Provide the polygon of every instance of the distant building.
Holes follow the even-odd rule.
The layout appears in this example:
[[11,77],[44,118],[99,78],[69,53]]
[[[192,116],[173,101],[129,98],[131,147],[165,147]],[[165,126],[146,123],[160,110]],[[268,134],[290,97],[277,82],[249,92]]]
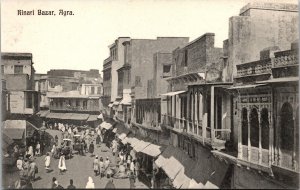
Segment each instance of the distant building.
[[70,92],[65,92],[53,93],[48,96],[50,104],[49,109],[50,113],[44,116],[47,121],[60,122],[65,123],[63,122],[73,123],[79,125],[88,124],[95,127],[98,123],[97,117],[99,116],[100,112],[99,101],[100,95],[88,95],[82,94],[78,91],[68,91]]
[[38,74],[35,80],[35,88],[41,92],[41,100],[40,105],[41,109],[49,109],[49,100],[48,96],[58,93],[62,92],[77,91],[83,94],[90,95],[88,94],[102,95],[102,79],[100,73],[99,75],[99,70],[81,71],[83,70],[67,70],[61,69],[63,70],[51,70],[46,73],[48,74]]

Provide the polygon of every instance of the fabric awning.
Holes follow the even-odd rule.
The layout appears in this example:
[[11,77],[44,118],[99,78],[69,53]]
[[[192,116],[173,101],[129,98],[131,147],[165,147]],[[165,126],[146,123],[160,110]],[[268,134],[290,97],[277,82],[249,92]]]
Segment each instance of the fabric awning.
[[5,120],[4,122],[3,120],[3,125],[1,125],[5,127],[3,128],[13,128],[26,129],[26,120]]
[[136,146],[140,143],[140,140],[134,137],[130,139],[129,142],[132,148],[133,147],[134,148]]
[[162,147],[151,143],[150,145],[146,147],[142,150],[140,151],[143,153],[149,155],[153,157],[156,157],[162,153]]
[[65,120],[68,120],[72,118],[73,113],[65,113],[61,118]]
[[181,169],[178,173],[173,181],[173,185],[174,187],[179,189],[180,188],[187,189],[191,180],[187,175],[185,175],[184,169]]
[[37,115],[39,115],[41,117],[45,117],[51,112],[48,110],[42,110],[37,113]]
[[171,157],[167,159],[167,163],[163,166],[162,167],[165,172],[170,179],[173,180],[174,180],[179,171],[184,167],[181,163],[179,159],[172,156]]
[[102,119],[103,121],[103,114],[102,113],[96,118],[98,119]]
[[209,181],[208,180],[204,187],[204,189],[219,189],[219,187]]
[[17,128],[4,128],[3,131],[4,134],[11,139],[16,140],[20,140],[24,138],[25,129]]
[[102,122],[100,125],[101,128],[104,129],[108,130],[113,127],[112,126],[111,124],[106,122]]
[[134,135],[131,133],[129,134],[123,139],[122,140],[123,145],[124,144],[129,143],[129,140],[130,142],[132,137],[133,139]]
[[135,152],[139,152],[145,148],[149,145],[150,145],[150,142],[145,142],[147,141],[140,140],[139,143],[133,148],[137,151]]
[[164,96],[172,96],[176,95],[187,92],[185,91],[173,91],[175,92],[170,92],[163,94],[160,95]]
[[53,112],[49,113],[46,117],[46,118],[53,119],[62,119],[64,117],[64,113],[54,113]]
[[1,147],[2,145],[2,150],[6,151],[9,146],[14,143],[13,139],[5,134],[4,132],[2,135],[2,143]]
[[72,120],[87,120],[89,116],[89,114],[81,114],[73,113],[71,117]]
[[131,105],[131,101],[132,101],[130,96],[124,96],[120,103],[120,104],[125,105]]
[[199,187],[204,187],[204,185],[210,188],[220,187],[223,181],[229,166],[224,162],[222,162],[213,156],[208,149],[202,148],[199,149],[201,158],[196,161],[192,160],[187,154],[180,149],[172,146],[168,146],[164,152],[159,156],[155,163],[158,167],[162,168],[171,180],[173,180],[173,185],[178,188],[192,188],[188,186]]
[[120,101],[114,101],[113,104],[113,106],[115,106],[119,105]]
[[97,121],[98,115],[89,115],[87,122],[88,121]]
[[[187,188],[192,189],[203,189],[204,187],[202,183],[198,183],[193,179],[192,178],[189,182],[188,187]],[[185,188],[185,187],[182,186],[182,188]]]
[[264,84],[252,84],[250,85],[236,86],[228,88],[226,89],[238,89],[253,88],[257,88],[255,87],[266,85]]
[[127,135],[124,133],[123,133],[119,135],[118,134],[118,138],[121,140],[123,140]]

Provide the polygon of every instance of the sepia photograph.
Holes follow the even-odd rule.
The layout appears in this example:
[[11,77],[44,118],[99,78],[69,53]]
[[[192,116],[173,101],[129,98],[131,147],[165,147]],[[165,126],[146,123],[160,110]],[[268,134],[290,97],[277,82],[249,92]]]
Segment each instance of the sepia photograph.
[[299,9],[297,0],[64,0],[1,0],[1,141],[1,189],[299,189],[299,35]]

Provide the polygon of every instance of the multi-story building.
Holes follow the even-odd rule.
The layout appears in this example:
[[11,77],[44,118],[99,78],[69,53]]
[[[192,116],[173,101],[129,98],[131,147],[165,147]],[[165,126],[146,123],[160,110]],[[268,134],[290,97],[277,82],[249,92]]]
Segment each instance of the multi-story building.
[[1,121],[7,120],[6,119],[9,115],[10,111],[9,110],[10,106],[9,105],[8,92],[6,88],[6,82],[3,76],[1,76]]
[[37,131],[37,127],[41,125],[41,122],[35,114],[39,111],[39,100],[40,102],[39,92],[35,90],[34,83],[34,79],[35,71],[33,66],[32,55],[31,53],[1,53],[1,61],[2,83],[2,111],[5,111],[3,126],[3,134],[7,137],[11,138],[14,142],[18,142],[26,144],[26,141],[32,137],[34,131]]
[[[230,95],[224,90],[233,83],[225,83],[222,79],[222,62],[219,60],[222,55],[222,48],[218,48],[214,46],[214,39],[215,35],[212,33],[206,33],[183,47],[174,49],[172,59],[172,76],[165,79],[170,83],[169,92],[163,94],[161,99],[163,108],[161,109],[162,115],[162,127],[170,132],[169,140],[171,145],[167,148],[175,152],[182,152],[181,156],[175,157],[184,165],[184,169],[178,167],[178,175],[169,176],[175,187],[189,188],[184,179],[194,179],[196,184],[202,187],[209,188],[216,187],[227,187],[223,180],[228,170],[228,166],[211,157],[210,148],[225,149],[225,139],[230,139]],[[160,163],[159,159],[165,159],[166,155],[162,155],[155,163],[167,173],[171,172],[171,167],[166,167]],[[193,163],[198,167],[190,169],[195,171],[190,173],[185,171],[190,166],[183,161],[188,159],[190,163]],[[214,171],[214,175],[219,177],[210,176],[206,173],[201,172],[206,166],[204,165],[211,165],[206,170],[210,172]]]
[[119,100],[120,102],[121,97],[118,92],[118,80],[119,82],[118,74],[117,70],[121,68],[124,64],[124,48],[123,44],[126,40],[127,41],[131,39],[128,37],[118,37],[120,38],[116,39],[114,43],[109,46],[110,54],[108,58],[104,60],[103,65],[103,84],[102,109],[103,113],[107,116],[112,117],[115,115],[117,108]]
[[226,149],[222,151],[213,151],[214,154],[232,164],[232,188],[299,188],[299,175],[297,150],[299,146],[296,136],[299,129],[297,110],[298,104],[298,55],[297,44],[290,45],[298,39],[298,28],[297,5],[287,4],[257,3],[251,3],[241,9],[240,17],[231,17],[229,27],[229,39],[224,41],[224,54],[223,58],[225,66],[223,76],[225,80],[233,79],[234,85],[226,90],[232,95],[231,118],[231,138],[226,144],[233,144],[233,149]]
[[229,31],[227,45],[228,43],[228,55],[226,55],[226,64],[224,76],[227,81],[231,81],[237,74],[236,65],[257,60],[260,58],[259,52],[266,47],[270,47],[277,46],[281,49],[289,49],[291,43],[298,38],[298,6],[294,4],[274,3],[253,2],[248,4],[242,8],[241,8],[239,16],[234,16],[229,19]]
[[58,122],[80,124],[88,124],[93,126],[97,126],[97,118],[100,112],[99,101],[100,95],[94,94],[88,95],[82,94],[78,91],[71,91],[67,92],[63,92],[52,94],[48,96],[50,104],[49,109],[50,113],[45,116],[46,120],[51,120],[54,122]]
[[35,80],[35,88],[40,91],[41,95],[41,100],[40,105],[41,109],[49,109],[49,101],[48,96],[51,96],[61,92],[75,91],[79,91],[83,94],[89,95],[90,94],[100,95],[102,92],[102,79],[100,73],[99,75],[99,70],[92,69],[88,71],[76,70],[66,70],[51,70],[46,73],[48,74],[38,74]]
[[7,91],[8,91],[8,98],[9,104],[10,116],[15,115],[21,115],[25,117],[30,116],[34,114],[39,111],[39,97],[38,92],[34,90],[34,75],[35,71],[33,66],[32,57],[32,53],[1,53],[1,72],[4,77]]

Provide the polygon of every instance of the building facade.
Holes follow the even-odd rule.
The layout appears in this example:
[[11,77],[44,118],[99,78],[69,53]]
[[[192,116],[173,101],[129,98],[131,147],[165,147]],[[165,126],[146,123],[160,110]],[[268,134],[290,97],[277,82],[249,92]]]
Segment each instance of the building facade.
[[9,104],[10,115],[21,115],[25,117],[30,116],[34,114],[39,111],[39,101],[40,101],[38,92],[34,88],[34,77],[35,71],[33,66],[32,55],[31,53],[1,53],[1,68],[2,74],[4,78],[7,91],[7,101]]

